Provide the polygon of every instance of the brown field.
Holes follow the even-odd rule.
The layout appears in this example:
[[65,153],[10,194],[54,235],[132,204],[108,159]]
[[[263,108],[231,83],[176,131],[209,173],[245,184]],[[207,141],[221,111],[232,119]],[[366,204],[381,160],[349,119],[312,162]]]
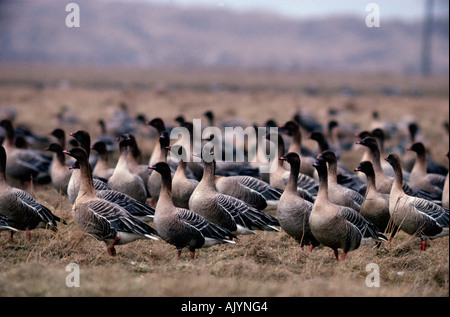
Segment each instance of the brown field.
[[[364,246],[350,253],[344,262],[337,263],[330,249],[303,250],[283,232],[277,233],[258,232],[257,236],[244,236],[234,245],[223,245],[197,251],[197,260],[191,261],[188,253],[183,252],[181,261],[177,261],[175,248],[163,242],[141,241],[117,247],[117,257],[108,256],[103,243],[83,234],[71,220],[71,206],[67,199],[48,186],[34,187],[29,189],[36,199],[68,222],[57,234],[39,229],[32,231],[32,241],[28,243],[23,232],[15,234],[15,242],[9,242],[7,232],[0,233],[0,296],[49,297],[70,296],[229,297],[306,297],[310,296],[381,297],[444,297],[449,295],[449,237],[433,241],[425,252],[420,252],[418,239],[400,233],[389,246],[385,245],[378,249]],[[0,69],[0,106],[17,109],[16,123],[25,124],[38,133],[45,134],[59,126],[54,116],[64,104],[81,119],[81,124],[64,127],[67,133],[83,128],[98,134],[97,119],[110,117],[122,100],[129,105],[131,116],[142,112],[147,118],[160,117],[172,124],[175,117],[181,113],[187,118],[201,118],[205,110],[214,109],[219,121],[235,117],[246,119],[252,123],[262,124],[271,117],[281,124],[290,119],[296,108],[312,110],[324,123],[328,121],[328,108],[343,110],[339,120],[357,123],[363,128],[371,124],[371,111],[378,108],[383,119],[399,121],[406,115],[414,116],[433,147],[432,154],[437,161],[448,167],[448,161],[442,156],[449,150],[448,137],[441,124],[449,117],[448,98],[448,79],[406,77],[383,74],[372,75],[324,74],[286,74],[257,71],[249,73],[163,70],[150,71],[81,69],[77,70],[29,66],[24,68],[2,65]],[[80,287],[66,287],[66,267],[70,262],[80,265]],[[365,270],[368,263],[378,264],[380,271],[380,287],[367,287],[365,282],[369,272]],[[404,93],[391,97],[378,93],[387,84],[405,90],[418,88],[422,93],[419,97]],[[150,155],[154,139],[145,139],[143,133],[138,138],[145,156]],[[345,153],[342,161],[353,169],[359,157],[353,153]],[[345,96],[339,93],[340,88],[350,86],[361,92],[353,96]],[[303,93],[303,87],[320,86],[320,93],[314,96]],[[305,146],[314,147],[313,141],[304,141]]]

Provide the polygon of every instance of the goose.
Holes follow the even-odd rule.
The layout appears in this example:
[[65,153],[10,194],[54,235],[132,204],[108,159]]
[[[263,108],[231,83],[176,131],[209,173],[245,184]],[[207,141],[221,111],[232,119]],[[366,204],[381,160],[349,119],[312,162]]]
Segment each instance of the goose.
[[351,208],[334,204],[329,201],[328,194],[328,179],[327,164],[324,159],[318,158],[314,164],[319,176],[319,190],[317,198],[314,204],[309,218],[309,222],[312,234],[321,244],[332,249],[337,261],[339,261],[339,249],[343,249],[342,260],[344,260],[348,252],[355,250],[362,245],[375,241],[387,241],[387,238],[378,232],[378,228],[373,224],[367,220],[359,213]]
[[[157,202],[161,188],[161,173],[151,173],[148,178],[147,187],[148,191],[153,203]],[[160,147],[158,159],[154,161],[154,164],[150,164],[150,167],[158,162],[167,162],[167,157],[168,149],[170,142],[169,135],[167,131],[161,131],[159,139],[159,147]]]
[[330,202],[339,205],[345,206],[354,209],[359,212],[364,201],[364,197],[359,192],[339,184],[338,185],[337,165],[337,159],[335,153],[329,150],[324,151],[318,157],[324,159],[328,165],[328,194]]
[[104,199],[98,198],[95,194],[91,168],[88,161],[88,155],[82,147],[77,147],[63,152],[73,157],[79,162],[81,174],[81,182],[79,192],[75,202],[72,208],[72,216],[77,226],[84,232],[93,236],[100,241],[104,241],[107,246],[107,253],[112,256],[116,256],[115,246],[129,243],[138,239],[148,239],[159,240],[157,231],[147,224],[134,217],[123,208]]
[[411,171],[409,179],[409,183],[413,186],[419,189],[441,196],[445,181],[445,176],[440,174],[430,173],[427,172],[426,150],[424,144],[421,142],[416,142],[410,146],[407,150],[415,152],[417,156],[413,167]]
[[[275,160],[271,163],[277,166],[271,166],[269,181],[270,186],[274,187],[282,191],[284,190],[289,178],[289,172],[284,168],[284,164],[282,160]],[[298,177],[298,185],[297,189],[300,196],[312,202],[313,202],[317,194],[318,186],[318,182],[313,178],[305,174],[300,173]],[[283,140],[279,132],[275,134],[277,135],[269,134],[266,136],[270,139],[276,137],[278,142],[277,157],[279,157],[285,154],[285,149]]]
[[115,190],[126,194],[130,196],[143,203],[145,203],[147,198],[147,194],[146,187],[142,179],[138,175],[131,173],[128,167],[128,152],[129,138],[125,137],[119,141],[119,147],[120,155],[116,165],[113,173],[109,179],[107,183],[111,188]]
[[155,118],[150,121],[146,122],[146,124],[156,129],[157,130],[158,140],[155,145],[151,154],[148,165],[153,165],[160,161],[161,153],[161,148],[159,140],[160,137],[162,132],[167,132],[164,121],[160,118]]
[[257,209],[266,211],[277,206],[279,199],[282,195],[282,191],[253,176],[242,175],[232,176],[217,176],[216,174],[215,185],[217,191],[223,194],[235,197],[243,201]]
[[372,163],[369,161],[363,161],[353,170],[356,172],[360,172],[366,175],[367,183],[367,187],[363,203],[360,210],[361,215],[375,225],[381,232],[386,233],[390,232],[390,240],[393,238],[398,230],[398,227],[393,224],[392,223],[389,211],[389,194],[381,193],[376,190],[375,174]]
[[208,221],[203,217],[198,214],[193,212],[188,209],[176,207],[173,202],[172,193],[172,181],[171,170],[168,164],[164,162],[160,162],[153,166],[149,166],[149,168],[161,174],[162,181],[161,192],[155,210],[155,216],[153,222],[155,228],[162,239],[168,243],[174,245],[177,250],[177,256],[179,260],[182,249],[186,247],[190,251],[191,259],[195,259],[195,253],[196,249],[210,247],[214,245],[225,243],[235,243],[232,239],[237,237],[228,230]]
[[[124,193],[111,189],[95,189],[95,179],[93,179],[94,183],[95,194],[99,198],[104,199],[112,203],[116,204],[125,209],[133,216],[144,222],[149,222],[153,220],[154,214],[154,208],[147,204],[143,203],[128,195]],[[75,161],[75,164],[70,167],[72,169],[80,169],[79,161]]]
[[56,138],[57,142],[58,143],[64,148],[62,149],[66,148],[66,134],[64,130],[60,128],[56,128],[49,133],[50,135]]
[[[442,196],[442,206],[448,210],[449,208],[449,173],[447,173],[446,179],[444,185]],[[447,152],[446,155],[447,158],[449,158],[449,152]]]
[[[275,227],[280,225],[277,219],[259,210],[252,207],[246,203],[234,197],[218,193],[215,187],[215,159],[207,160],[202,157],[204,168],[203,177],[193,192],[189,200],[189,209],[201,215],[209,221],[214,223],[229,230],[235,235],[246,234],[255,234],[254,230],[275,231],[280,231]],[[214,154],[211,150],[210,155],[213,156]]]
[[114,135],[108,133],[107,130],[105,121],[103,119],[99,119],[97,122],[99,126],[100,130],[100,134],[94,139],[93,143],[102,142],[105,144],[107,152],[113,153],[117,148],[117,144],[116,139]]
[[51,181],[54,188],[59,192],[67,196],[67,190],[68,184],[71,178],[72,170],[67,167],[66,161],[66,157],[63,152],[64,149],[62,145],[58,143],[52,143],[45,149],[52,152],[54,152],[52,162],[49,169],[50,171]]
[[305,174],[311,177],[315,176],[314,175],[314,170],[313,163],[315,162],[315,158],[310,155],[305,155],[307,151],[302,147],[302,136],[300,128],[298,124],[294,121],[289,121],[279,128],[286,130],[288,135],[292,138],[289,148],[287,152],[292,152],[297,153],[300,157],[302,163],[300,167],[300,173]]
[[[390,193],[394,179],[394,178],[389,176],[385,174],[381,166],[381,157],[379,145],[376,139],[372,137],[367,137],[362,140],[355,142],[361,145],[366,146],[371,150],[372,154],[372,162],[373,166],[376,176],[376,184],[377,190],[383,193]],[[403,186],[404,191],[409,195],[415,196],[429,200],[436,200],[440,199],[440,197],[424,191],[413,187],[404,181]]]
[[406,194],[403,187],[403,178],[400,157],[396,154],[391,154],[384,159],[389,162],[393,168],[395,173],[395,178],[390,193],[389,210],[393,223],[399,227],[403,231],[410,235],[418,236],[421,240],[420,250],[425,252],[427,245],[427,239],[432,240],[444,236],[448,236],[449,232],[449,211],[439,205],[427,200]]
[[[128,166],[131,173],[136,174],[142,178],[144,182],[144,184],[148,184],[148,179],[150,174],[148,169],[148,165],[140,163],[142,158],[142,154],[135,137],[133,134],[128,134],[129,140],[129,145],[128,162]],[[148,189],[147,191],[147,196],[149,196]],[[147,190],[147,185],[146,188]]]
[[292,237],[300,244],[301,248],[305,245],[309,245],[310,250],[320,245],[320,244],[311,232],[309,224],[309,218],[314,204],[304,199],[299,196],[297,191],[298,177],[301,159],[298,153],[289,152],[280,158],[280,160],[286,161],[291,165],[289,180],[279,200],[277,208],[277,219],[279,220],[281,227],[288,235]]
[[98,177],[107,182],[114,173],[114,168],[109,167],[109,154],[106,143],[103,141],[96,141],[91,147],[92,150],[96,151],[98,155],[98,159],[93,170],[93,176]]
[[[71,204],[74,204],[76,198],[78,194],[80,183],[81,172],[79,168],[73,170],[68,186],[67,191],[67,195]],[[83,130],[79,130],[76,132],[68,134],[73,137],[86,152],[89,158],[90,157],[91,141],[89,132]],[[94,176],[93,178],[94,188],[97,190],[110,190],[112,189],[107,183],[100,179]],[[73,164],[77,164],[76,162]]]
[[199,181],[195,179],[189,178],[186,175],[186,170],[187,166],[185,152],[183,146],[179,145],[175,145],[168,148],[172,152],[179,156],[179,160],[177,168],[173,176],[172,183],[172,197],[174,205],[179,208],[189,209],[189,200],[193,192],[198,185]]
[[9,223],[11,220],[11,218],[5,215],[1,214],[0,215],[0,231],[7,230],[14,233],[18,231],[17,229],[12,227]]
[[4,141],[4,147],[6,151],[8,159],[6,169],[9,177],[19,180],[21,184],[21,188],[23,188],[25,183],[32,180],[39,182],[40,178],[44,179],[49,173],[49,169],[51,162],[51,158],[40,150],[24,148],[17,148],[15,145],[15,135],[14,128],[11,121],[7,119],[5,119],[0,122],[0,126],[4,128],[6,132],[6,138]]
[[[7,217],[9,225],[17,230],[26,231],[28,241],[30,241],[30,231],[37,228],[42,228],[49,229],[53,231],[57,231],[57,222],[66,223],[64,221],[55,215],[45,206],[36,201],[32,196],[23,190],[13,187],[8,184],[6,175],[7,155],[5,148],[0,144],[0,214]],[[12,240],[14,230],[11,230],[10,240]]]

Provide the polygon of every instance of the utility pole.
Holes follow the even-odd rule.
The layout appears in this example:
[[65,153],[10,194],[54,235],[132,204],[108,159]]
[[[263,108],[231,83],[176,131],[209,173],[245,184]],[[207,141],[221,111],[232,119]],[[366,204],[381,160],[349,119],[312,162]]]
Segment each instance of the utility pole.
[[425,0],[425,14],[423,28],[422,42],[421,63],[421,75],[426,76],[430,75],[432,71],[431,52],[431,45],[433,22],[433,12],[434,0]]

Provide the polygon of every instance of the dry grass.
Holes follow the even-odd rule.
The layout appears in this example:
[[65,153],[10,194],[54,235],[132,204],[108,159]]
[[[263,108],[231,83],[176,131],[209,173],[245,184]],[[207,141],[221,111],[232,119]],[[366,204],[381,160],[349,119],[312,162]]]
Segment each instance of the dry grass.
[[[414,296],[444,297],[449,295],[449,252],[448,237],[432,242],[426,252],[420,252],[418,240],[400,233],[391,245],[376,249],[366,246],[350,253],[344,263],[336,263],[331,249],[303,250],[283,232],[277,233],[260,232],[255,236],[244,236],[234,245],[222,245],[199,251],[195,262],[184,252],[178,262],[174,248],[164,242],[140,241],[117,247],[118,257],[107,256],[104,244],[80,232],[71,219],[71,206],[67,199],[49,187],[32,188],[32,194],[55,213],[69,222],[56,234],[41,229],[32,231],[32,241],[28,244],[24,233],[16,233],[14,242],[8,242],[8,233],[0,232],[0,296],[147,296],[170,297],[188,296],[197,297],[223,296],[264,297],[337,296],[391,297]],[[416,79],[390,78],[401,86],[411,82],[411,88],[420,87],[421,82],[430,89],[423,97],[399,96],[390,98],[376,93],[377,88],[385,84],[380,78],[369,87],[361,80],[343,77],[341,81],[336,78],[313,78],[316,84],[322,83],[332,91],[342,82],[360,83],[367,93],[351,97],[345,97],[334,93],[312,96],[301,93],[302,83],[309,82],[304,78],[299,78],[285,90],[254,88],[270,86],[274,80],[280,87],[286,82],[277,75],[263,81],[261,73],[253,87],[249,78],[244,76],[241,83],[235,78],[234,84],[248,89],[211,92],[204,83],[201,89],[186,86],[182,89],[138,89],[132,85],[126,89],[108,86],[96,89],[83,87],[37,89],[28,85],[16,85],[18,80],[5,84],[6,76],[2,72],[3,84],[0,88],[3,106],[9,105],[18,111],[17,122],[28,125],[43,135],[57,126],[53,118],[63,104],[76,111],[83,124],[65,127],[68,133],[83,128],[90,130],[94,136],[97,132],[96,120],[100,117],[108,118],[122,100],[131,106],[132,114],[143,113],[149,118],[159,116],[171,124],[176,114],[183,113],[187,118],[200,117],[205,110],[214,109],[219,120],[237,116],[260,124],[270,117],[280,122],[289,120],[295,108],[300,106],[317,114],[326,123],[328,107],[344,110],[341,119],[367,126],[371,123],[371,110],[378,109],[388,120],[399,120],[406,114],[413,114],[417,118],[429,140],[437,146],[432,151],[438,161],[448,164],[439,154],[448,151],[448,135],[443,136],[441,124],[448,116],[448,81],[432,80],[433,84]],[[66,287],[66,267],[70,262],[80,265],[80,288]],[[374,262],[380,267],[380,287],[367,287],[365,283],[368,273],[365,266]],[[149,155],[154,140],[145,140],[142,134],[140,138],[145,155]],[[357,157],[346,155],[345,162],[352,167],[358,161]],[[205,77],[192,78],[197,84]],[[314,144],[306,142],[306,146],[314,147]],[[214,73],[217,82],[221,78]]]

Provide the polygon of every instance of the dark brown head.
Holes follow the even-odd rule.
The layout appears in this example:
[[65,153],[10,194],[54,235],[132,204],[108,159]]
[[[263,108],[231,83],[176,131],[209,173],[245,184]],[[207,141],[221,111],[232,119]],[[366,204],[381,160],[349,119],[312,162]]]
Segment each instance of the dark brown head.
[[361,172],[367,175],[373,175],[374,173],[374,171],[372,163],[369,161],[362,161],[354,170],[354,172]]
[[152,126],[157,129],[158,132],[161,132],[166,131],[165,125],[163,120],[160,118],[155,118],[150,121],[147,122],[148,125]]
[[56,153],[63,153],[64,148],[58,143],[52,143],[45,149],[48,151],[50,151]]
[[384,159],[395,169],[393,170],[400,169],[401,171],[401,166],[400,157],[396,154],[390,154],[389,156]]
[[76,147],[69,150],[64,150],[63,153],[68,155],[74,158],[81,163],[84,162],[88,162],[88,156],[86,151],[81,147]]
[[89,132],[88,132],[84,130],[80,130],[74,133],[70,133],[69,135],[76,139],[82,148],[84,148],[87,154],[88,153],[89,155],[91,140]]
[[279,160],[287,161],[288,163],[292,165],[295,164],[300,164],[300,158],[298,154],[293,152],[290,152],[285,155],[279,158]]
[[171,177],[171,170],[168,164],[164,162],[159,162],[155,164],[148,167],[148,169],[151,169],[156,171],[161,174],[162,177]]
[[91,149],[95,150],[99,155],[102,155],[107,153],[107,148],[105,142],[101,141],[97,141],[99,142],[94,143],[94,145],[92,145]]
[[324,159],[326,162],[331,163],[335,163],[337,162],[337,158],[334,152],[330,150],[327,150],[323,152],[317,157]]
[[284,124],[284,125],[280,127],[282,130],[286,131],[286,133],[290,136],[292,136],[299,133],[299,125],[294,121],[289,121]]
[[356,144],[359,144],[367,147],[371,149],[378,149],[379,146],[377,140],[373,137],[367,137],[361,140],[356,142]]
[[412,151],[417,153],[417,155],[424,155],[426,151],[425,147],[422,142],[417,142],[413,144],[406,150]]

